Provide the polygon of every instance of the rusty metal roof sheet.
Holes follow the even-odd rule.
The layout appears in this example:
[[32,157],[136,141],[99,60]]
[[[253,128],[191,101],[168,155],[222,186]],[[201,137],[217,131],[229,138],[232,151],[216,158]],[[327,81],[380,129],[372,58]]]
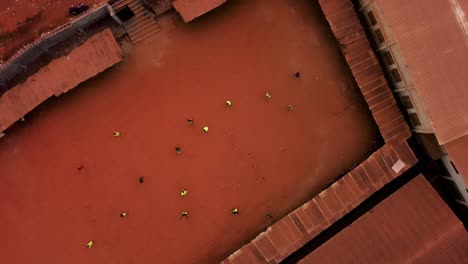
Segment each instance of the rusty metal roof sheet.
[[364,263],[464,263],[468,257],[468,235],[463,225],[455,216],[423,176],[419,175],[414,179],[378,205],[303,259],[300,263],[351,263],[355,262]]
[[0,133],[48,98],[54,95],[58,96],[72,89],[81,83],[95,76],[101,72],[122,60],[123,54],[110,29],[105,29],[84,42],[82,45],[72,50],[68,55],[55,59],[31,76],[23,83],[17,85],[0,96]]
[[184,21],[188,22],[214,9],[227,1],[228,0],[177,0],[173,2],[174,8],[180,13]]
[[396,0],[388,1],[378,0],[377,2],[384,20],[389,27],[384,27],[384,31],[393,37],[400,50],[412,79],[419,94],[430,119],[439,142],[443,144],[468,134],[468,88],[466,82],[468,78],[468,24],[466,15],[468,11],[468,1],[452,0],[428,0],[423,2],[416,0]]

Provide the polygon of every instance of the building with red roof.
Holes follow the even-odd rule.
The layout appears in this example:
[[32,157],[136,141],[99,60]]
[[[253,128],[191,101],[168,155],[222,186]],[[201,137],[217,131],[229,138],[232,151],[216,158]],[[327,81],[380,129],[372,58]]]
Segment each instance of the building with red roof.
[[188,22],[214,9],[218,7],[228,0],[176,0],[172,3],[174,8],[179,12],[185,22]]
[[466,86],[468,71],[462,69],[468,68],[468,21],[465,15],[468,11],[468,2],[459,0],[425,1],[406,0],[385,1],[381,0],[359,0],[360,8],[376,51],[379,55],[395,94],[400,100],[401,105],[406,109],[406,114],[412,125],[412,130],[417,133],[433,159],[440,159],[445,165],[449,175],[448,179],[457,187],[461,195],[458,201],[467,207],[468,195],[466,190],[468,185],[468,93]]
[[419,175],[343,230],[312,252],[298,263],[304,264],[315,263],[354,263],[358,258],[360,263],[465,263],[468,258],[468,235],[463,225],[457,218],[423,176]]

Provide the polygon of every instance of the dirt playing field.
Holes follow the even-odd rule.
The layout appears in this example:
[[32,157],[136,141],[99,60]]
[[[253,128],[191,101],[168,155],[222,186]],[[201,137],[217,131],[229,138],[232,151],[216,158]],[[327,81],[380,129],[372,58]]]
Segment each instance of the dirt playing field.
[[[174,30],[163,30],[153,39],[136,46],[121,64],[63,96],[45,103],[0,140],[0,226],[3,237],[0,242],[0,254],[4,263],[100,263],[215,263],[225,258],[281,217],[315,195],[334,179],[367,157],[376,146],[377,131],[365,103],[355,85],[317,3],[305,0],[286,1],[239,0],[232,1],[187,25],[182,25]],[[181,211],[189,211],[189,218],[180,218]],[[240,215],[231,215],[232,208],[239,208]],[[85,246],[91,239],[95,243],[90,249]],[[179,195],[184,188],[189,192],[185,197]],[[120,131],[120,137],[114,137],[114,131]],[[193,119],[193,125],[188,125],[187,118]],[[182,147],[182,152],[178,154],[175,147]],[[118,215],[122,212],[129,213],[123,218]],[[231,107],[225,104],[226,100],[232,101]],[[300,78],[293,76],[299,70]],[[271,211],[273,219],[266,217]]]

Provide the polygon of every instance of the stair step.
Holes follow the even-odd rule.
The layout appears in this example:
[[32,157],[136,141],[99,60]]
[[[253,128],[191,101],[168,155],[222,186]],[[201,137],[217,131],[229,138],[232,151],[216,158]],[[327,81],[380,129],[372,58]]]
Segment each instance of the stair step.
[[114,7],[115,12],[117,12],[121,10],[127,6],[132,9],[138,7],[138,6],[142,6],[141,2],[138,0],[134,0],[132,1],[125,1],[120,3],[115,6]]
[[143,28],[146,28],[148,26],[153,26],[157,27],[159,26],[152,21],[150,20],[145,20],[136,25],[134,25],[130,27],[125,27],[126,31],[129,32],[133,33],[138,31]]
[[151,36],[159,32],[160,31],[149,31],[142,34],[137,35],[139,36],[135,36],[131,37],[131,39],[134,43],[143,38],[146,38],[146,36]]
[[157,34],[160,31],[153,31],[149,34],[145,35],[138,38],[132,39],[132,41],[136,44],[141,42],[146,39],[151,37]]
[[123,0],[125,1],[121,1],[112,5],[113,8],[115,8],[113,9],[117,11],[117,9],[120,9],[127,5],[131,2],[136,1],[134,0]]
[[129,32],[130,37],[132,38],[136,38],[151,31],[160,31],[160,28],[152,25],[149,25],[143,28],[140,28],[136,31]]
[[136,29],[128,32],[131,38],[134,38],[132,37],[139,34],[137,33],[144,32],[154,30],[160,31],[159,30],[159,28],[157,24],[156,23],[152,24],[153,23],[148,23],[144,25],[140,27],[139,27]]
[[137,16],[139,17],[134,17],[129,20],[125,22],[124,23],[124,27],[127,28],[131,27],[138,24],[147,19],[145,16]]
[[145,17],[152,16],[152,14],[148,11],[145,9],[143,10],[139,11],[141,12],[134,13],[135,15],[135,17]]
[[141,13],[141,11],[147,11],[147,9],[142,5],[138,5],[140,6],[133,7],[131,8],[132,12],[136,15],[139,13]]

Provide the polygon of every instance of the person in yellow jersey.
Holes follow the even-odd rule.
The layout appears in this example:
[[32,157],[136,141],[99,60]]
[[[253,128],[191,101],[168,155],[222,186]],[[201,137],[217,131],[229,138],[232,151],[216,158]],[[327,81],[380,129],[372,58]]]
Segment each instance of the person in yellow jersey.
[[90,241],[85,245],[87,246],[85,247],[90,248],[94,245],[94,241],[92,240]]
[[183,211],[182,210],[180,219],[185,218],[183,217],[188,218],[189,218],[189,212],[187,211]]

